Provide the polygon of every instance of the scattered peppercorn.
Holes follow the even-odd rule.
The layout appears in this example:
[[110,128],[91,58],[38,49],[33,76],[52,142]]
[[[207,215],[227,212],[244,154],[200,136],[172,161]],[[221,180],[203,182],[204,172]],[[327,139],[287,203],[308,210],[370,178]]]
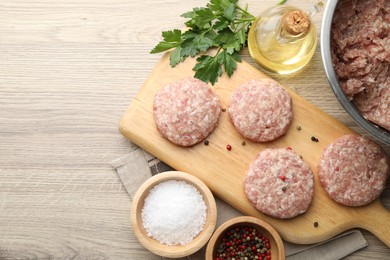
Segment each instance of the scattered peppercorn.
[[301,155],[299,155],[301,160],[302,158],[303,160],[303,156]]
[[223,113],[224,112],[227,110],[224,108],[221,109]]
[[319,139],[314,136],[312,136],[311,139],[311,141],[315,142],[319,142]]
[[287,180],[285,179],[287,178],[283,175],[279,176],[279,178],[283,181]]
[[232,150],[232,148],[230,144],[228,144],[227,143],[226,148],[228,151]]
[[246,142],[244,141],[243,140],[241,144],[244,146],[246,145]]
[[205,140],[204,143],[204,145],[207,145],[205,146],[209,145],[209,141],[207,140]]
[[215,254],[213,259],[219,260],[230,259],[271,259],[271,250],[270,252],[271,245],[269,240],[264,235],[260,234],[260,231],[253,227],[245,226],[240,226],[238,227],[232,228],[223,234],[220,242],[216,244]]
[[301,130],[301,126],[299,125],[297,125],[296,128],[299,132]]
[[287,150],[292,150],[292,148],[291,147],[287,147]]
[[319,224],[317,223],[319,222],[314,222],[314,227],[317,228]]
[[284,188],[283,186],[282,191],[285,192],[287,188],[285,186]]

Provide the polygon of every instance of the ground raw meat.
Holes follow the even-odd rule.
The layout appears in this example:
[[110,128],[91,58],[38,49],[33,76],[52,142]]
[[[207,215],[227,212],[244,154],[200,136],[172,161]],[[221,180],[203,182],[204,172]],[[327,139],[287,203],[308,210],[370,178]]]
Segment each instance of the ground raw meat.
[[359,109],[366,117],[368,119],[376,124],[380,125],[385,128],[390,130],[390,77],[389,77],[386,84],[380,84],[375,88],[371,88],[360,93],[354,96],[354,102]]
[[256,142],[264,142],[271,141],[286,133],[291,123],[293,117],[292,106],[292,102],[288,92],[277,82],[267,77],[262,79],[252,80],[243,84],[236,89],[231,96],[229,109],[229,113],[236,130],[244,137]]
[[157,128],[165,138],[178,145],[185,146],[191,146],[205,139],[216,127],[221,110],[220,100],[204,82],[193,78],[186,78],[167,85],[158,91],[155,96],[153,106],[154,118]]
[[326,148],[323,152],[318,165],[318,174],[322,185],[330,197],[337,202],[349,206],[361,206],[369,203],[379,196],[384,189],[386,184],[386,180],[389,174],[389,159],[387,155],[380,146],[367,138],[353,134],[343,136],[337,139]]
[[390,86],[390,0],[340,0],[335,10],[332,23],[331,40],[331,48],[333,64],[339,79],[341,87],[350,100],[352,100],[365,118],[389,130],[390,130],[390,114],[388,109],[390,102],[389,90]]
[[244,184],[245,193],[250,202],[261,212],[268,215],[283,219],[293,217],[306,212],[312,200],[313,194],[313,184],[314,186],[313,174],[308,165],[303,161],[299,155],[290,149],[282,148],[268,148],[259,153],[254,161],[250,165],[245,177]]

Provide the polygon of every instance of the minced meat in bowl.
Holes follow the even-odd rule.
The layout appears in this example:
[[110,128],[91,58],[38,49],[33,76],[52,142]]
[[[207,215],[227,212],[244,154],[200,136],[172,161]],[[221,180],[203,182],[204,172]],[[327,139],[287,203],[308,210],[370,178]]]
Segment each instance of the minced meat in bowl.
[[390,0],[329,0],[325,11],[321,36],[321,49],[325,69],[333,90],[341,104],[356,122],[365,130],[378,140],[390,145]]

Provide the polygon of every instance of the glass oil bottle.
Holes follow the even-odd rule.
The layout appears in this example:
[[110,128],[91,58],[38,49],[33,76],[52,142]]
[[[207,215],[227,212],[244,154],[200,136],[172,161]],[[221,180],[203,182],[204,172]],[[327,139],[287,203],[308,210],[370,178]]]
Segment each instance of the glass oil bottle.
[[248,36],[248,46],[250,54],[257,63],[264,68],[272,72],[280,74],[288,74],[297,71],[306,65],[312,57],[315,51],[317,43],[317,34],[314,24],[307,13],[295,7],[278,5],[263,12],[253,23]]

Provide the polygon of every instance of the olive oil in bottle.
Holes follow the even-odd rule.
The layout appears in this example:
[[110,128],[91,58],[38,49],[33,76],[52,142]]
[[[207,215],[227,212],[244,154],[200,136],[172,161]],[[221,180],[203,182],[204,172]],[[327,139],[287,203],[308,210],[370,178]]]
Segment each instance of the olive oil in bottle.
[[317,41],[317,35],[315,27],[307,13],[295,7],[279,5],[269,9],[262,13],[253,23],[248,36],[248,45],[249,51],[252,57],[260,66],[272,72],[280,74],[288,74],[297,71],[306,65],[310,60],[315,52]]

